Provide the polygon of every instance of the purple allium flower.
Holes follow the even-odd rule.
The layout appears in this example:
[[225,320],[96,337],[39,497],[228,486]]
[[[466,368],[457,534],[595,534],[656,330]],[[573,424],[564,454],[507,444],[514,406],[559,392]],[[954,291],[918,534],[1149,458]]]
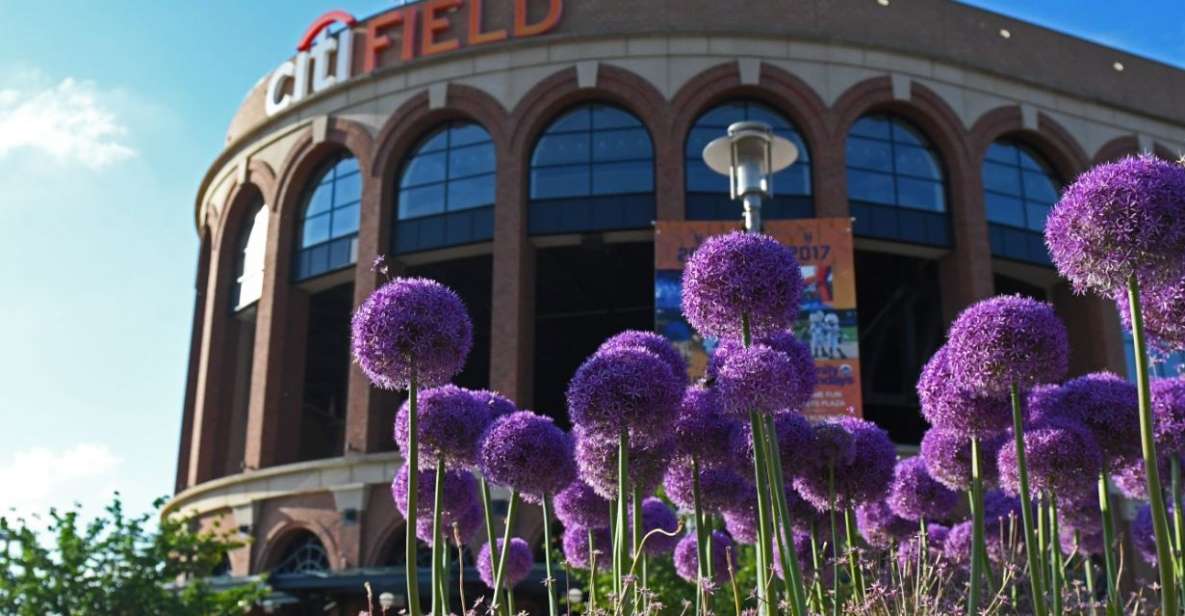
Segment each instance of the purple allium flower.
[[487,409],[491,420],[516,412],[518,409],[514,402],[497,392],[490,390],[472,390],[471,393],[474,398]]
[[[811,535],[806,532],[795,530],[792,538],[794,546],[795,555],[801,567],[802,563],[810,563],[812,556]],[[772,545],[773,549],[773,570],[775,575],[780,579],[784,579],[785,573],[782,564],[781,551],[777,542],[775,540]]]
[[1026,405],[1029,409],[1031,421],[1039,426],[1048,420],[1062,418],[1079,423],[1088,429],[1105,456],[1111,459],[1139,455],[1140,430],[1137,391],[1135,385],[1111,373],[1099,372],[1075,378],[1060,386],[1050,385],[1036,387],[1028,395]]
[[[728,533],[738,542],[744,544],[755,544],[757,535],[758,517],[756,498],[756,489],[750,485],[744,498],[735,505],[726,509],[722,513]],[[807,501],[793,488],[792,484],[787,483],[784,488],[789,516],[796,531],[809,532],[815,522],[821,518],[822,513]]]
[[[696,534],[688,533],[679,541],[674,551],[674,562],[678,575],[685,580],[694,584],[698,577],[698,555]],[[711,561],[713,574],[713,582],[718,585],[722,585],[729,580],[728,564],[726,551],[731,552],[734,548],[733,541],[725,534],[719,531],[714,531],[709,536]],[[732,561],[736,562],[735,552]]]
[[[1129,528],[1133,545],[1146,562],[1156,568],[1158,559],[1154,527],[1151,512],[1150,505],[1144,504],[1139,509]],[[1171,503],[1166,503],[1166,507],[1171,508]]]
[[1068,365],[1068,346],[1066,329],[1050,304],[1017,295],[993,297],[979,302],[964,310],[951,325],[948,335],[946,359],[953,379],[962,386],[988,394],[1007,394],[1011,385],[1016,384],[1024,390],[1039,383],[1058,381],[1065,373]]
[[915,521],[907,520],[894,513],[884,501],[874,501],[857,506],[855,511],[857,527],[861,536],[873,547],[885,548],[895,541],[900,541],[919,532],[919,524]]
[[[964,521],[951,527],[944,542],[943,549],[943,554],[948,561],[963,565],[967,565],[970,561],[973,536],[973,521]],[[1009,555],[1008,536],[1010,532],[1007,521],[996,520],[989,522],[985,521],[985,542],[989,560],[998,563],[1003,562]]]
[[596,493],[594,489],[586,483],[577,479],[555,495],[554,500],[555,516],[566,526],[578,526],[586,528],[593,528],[610,527],[610,503],[607,499]]
[[[1024,442],[1031,497],[1035,498],[1045,491],[1051,491],[1055,494],[1078,494],[1092,489],[1102,466],[1102,457],[1099,447],[1087,429],[1078,423],[1062,419],[1056,421],[1052,420],[1025,433]],[[1008,493],[1024,497],[1019,492],[1019,475],[1015,445],[1006,445],[1000,449],[997,460],[1001,485]]]
[[[932,477],[950,489],[960,491],[970,488],[972,477],[971,438],[961,433],[932,427],[923,436],[920,447],[920,455]],[[996,463],[999,450],[1010,439],[1005,433],[986,440],[981,440],[981,478],[987,486],[994,484],[998,478]]]
[[[940,560],[945,559],[944,546],[951,529],[941,524],[927,524],[926,529],[927,562],[932,564]],[[918,566],[921,547],[920,530],[903,540],[899,546],[897,554],[899,566],[903,569],[916,571]]]
[[[650,556],[657,556],[671,553],[680,539],[678,535],[672,534],[679,529],[679,520],[674,510],[660,499],[653,497],[643,499],[642,506],[642,531],[644,537],[648,536],[645,540],[643,551]],[[671,534],[656,533],[649,535],[653,530],[661,530]],[[631,528],[632,526],[632,506],[631,508]]]
[[702,335],[720,338],[739,338],[742,330],[742,315],[748,315],[751,335],[758,337],[790,329],[797,317],[803,286],[800,267],[792,250],[768,235],[736,231],[707,239],[689,258],[684,269],[682,302],[683,312],[689,323]]
[[1011,427],[1012,419],[1010,399],[1007,395],[981,393],[974,389],[963,386],[953,377],[948,358],[950,351],[945,345],[935,353],[923,368],[916,387],[923,417],[935,427],[967,436],[978,435],[982,438],[1000,433]]
[[993,489],[987,491],[984,496],[984,514],[986,520],[1006,521],[1011,516],[1013,517],[1021,515],[1021,507],[1019,499],[1015,496],[1010,495],[999,489]]
[[[896,451],[886,432],[874,423],[853,417],[842,417],[824,422],[815,426],[816,443],[828,443],[828,448],[820,447],[815,450],[820,454],[810,459],[795,479],[795,489],[819,510],[829,510],[829,469],[834,464],[835,508],[840,509],[884,498],[888,492],[896,459]],[[840,447],[848,451],[837,451],[831,446],[843,440],[830,433],[837,428],[849,434],[851,447]],[[847,454],[837,458],[837,454]]]
[[[1076,548],[1077,554],[1089,556],[1102,554],[1105,543],[1101,530],[1088,533],[1068,526],[1059,526],[1059,542],[1064,555],[1068,556],[1074,554]],[[1076,540],[1075,533],[1078,532],[1077,541],[1077,546],[1075,546]]]
[[915,522],[923,518],[935,521],[947,520],[959,505],[961,496],[930,476],[921,457],[911,457],[897,463],[887,502],[891,510],[901,517]]
[[[587,570],[591,566],[589,556],[589,531],[586,527],[574,526],[566,526],[562,536],[562,544],[564,557],[568,564],[577,569]],[[612,548],[611,531],[607,528],[598,528],[593,530],[593,548],[596,552],[596,562],[598,570],[604,570],[611,566],[610,556]]]
[[[460,470],[449,470],[445,473],[442,494],[442,527],[448,530],[455,522],[463,531],[467,530],[471,521],[467,517],[474,506],[480,507],[480,503],[476,480],[471,472]],[[423,469],[419,471],[417,485],[417,535],[426,542],[432,543],[432,530],[435,487],[435,470]],[[391,485],[391,494],[397,509],[404,518],[408,517],[408,466],[403,466],[397,473]]]
[[[700,497],[700,505],[706,511],[716,512],[734,508],[746,498],[752,487],[745,478],[728,467],[704,467],[699,469]],[[694,476],[691,465],[677,464],[669,468],[663,481],[666,496],[677,505],[686,510],[694,510]]]
[[1073,495],[1058,494],[1056,500],[1059,525],[1072,528],[1081,531],[1085,534],[1101,532],[1102,526],[1101,515],[1099,509],[1097,489],[1091,491]]
[[665,337],[654,332],[637,330],[627,330],[610,337],[601,344],[596,352],[600,352],[615,348],[640,348],[657,355],[670,367],[672,374],[683,379],[684,386],[687,381],[688,368],[687,363],[681,352]]
[[795,402],[804,398],[798,373],[788,355],[769,347],[758,345],[733,352],[720,368],[715,381],[715,387],[719,392],[724,409],[728,414],[747,419],[751,410],[769,414],[786,409],[793,409]]
[[731,464],[731,453],[726,445],[730,442],[738,428],[738,422],[732,418],[724,415],[718,394],[715,390],[699,385],[693,385],[685,391],[678,418],[674,426],[674,444],[677,456],[686,459],[697,459],[702,465],[711,466]]
[[[1154,348],[1158,347],[1163,351],[1185,350],[1185,267],[1178,265],[1177,274],[1170,275],[1168,281],[1142,285],[1140,290],[1141,310],[1146,334]],[[1124,326],[1129,332],[1131,329],[1129,298],[1125,290],[1119,290],[1113,295]]]
[[367,377],[378,387],[390,390],[407,389],[414,377],[420,386],[428,387],[444,383],[461,371],[472,345],[472,325],[464,304],[452,290],[435,281],[422,278],[398,278],[380,287],[364,301],[353,315],[351,353]]
[[1136,274],[1142,282],[1158,280],[1166,266],[1180,261],[1185,250],[1185,167],[1146,154],[1096,166],[1083,174],[1067,188],[1047,219],[1045,237],[1050,254],[1060,273],[1072,283],[1077,292],[1092,290],[1104,295],[1123,287],[1131,275]]
[[1185,378],[1179,378],[1153,380],[1151,384],[1152,406],[1155,422],[1155,435],[1158,451],[1161,455],[1185,455]]
[[[783,411],[773,415],[775,431],[777,434],[782,467],[785,478],[788,482],[795,477],[797,473],[809,463],[808,458],[817,455],[815,444],[815,433],[809,421],[797,411]],[[732,457],[735,467],[747,475],[753,473],[753,444],[751,436],[751,426],[747,423],[742,423],[733,435],[732,444]]]
[[[616,440],[603,440],[576,427],[575,457],[580,479],[592,487],[596,493],[607,499],[617,499],[618,445]],[[630,481],[645,494],[651,494],[661,481],[670,464],[674,446],[671,439],[650,445],[630,443],[629,451],[628,470]]]
[[[1149,498],[1147,487],[1145,468],[1142,457],[1138,455],[1113,461],[1111,464],[1112,480],[1116,488],[1126,497],[1135,500],[1145,500]],[[1171,474],[1171,457],[1163,455],[1158,450],[1158,470],[1166,489],[1168,480]],[[1179,459],[1182,472],[1185,473],[1185,459]]]
[[[442,525],[441,532],[448,544],[457,546],[457,538],[459,534],[461,546],[469,542],[484,525],[484,510],[479,502],[474,502],[473,505],[454,515],[448,516],[442,515]],[[416,525],[418,538],[428,544],[433,544],[432,533],[433,521],[430,510],[428,515],[417,517]]]
[[519,411],[495,420],[485,434],[480,449],[479,464],[481,471],[491,482],[517,490],[527,502],[539,502],[545,494],[556,494],[576,478],[576,467],[573,457],[573,449],[570,437],[556,426],[551,419],[528,411]]
[[605,440],[617,441],[620,433],[628,430],[631,443],[653,443],[669,437],[670,429],[678,414],[685,383],[685,375],[674,375],[669,366],[659,355],[638,347],[624,347],[599,351],[588,358],[577,370],[568,387],[567,400],[571,420],[585,431]]
[[[771,334],[755,340],[754,345],[766,346],[785,353],[790,359],[799,382],[797,390],[798,397],[786,407],[795,410],[802,410],[810,399],[817,384],[816,366],[809,347],[797,339],[792,332],[786,331]],[[706,380],[715,381],[719,370],[731,355],[745,347],[740,339],[725,339],[720,341],[709,360],[705,374]]]
[[[490,415],[486,407],[469,391],[450,384],[421,391],[418,398],[419,461],[421,465],[434,465],[438,459],[450,466],[473,466],[476,462],[477,450],[482,436],[490,423]],[[400,408],[396,416],[394,438],[401,451],[407,456],[408,448],[410,406],[406,401]]]
[[[510,544],[507,552],[503,584],[507,588],[512,588],[527,578],[534,565],[534,556],[529,544],[521,538],[515,537],[510,539]],[[485,583],[487,587],[494,588],[495,580],[495,573],[491,559],[490,544],[486,543],[482,547],[476,559],[476,563],[480,579]],[[495,562],[500,554],[503,543],[503,539],[496,539],[498,552],[494,554]]]

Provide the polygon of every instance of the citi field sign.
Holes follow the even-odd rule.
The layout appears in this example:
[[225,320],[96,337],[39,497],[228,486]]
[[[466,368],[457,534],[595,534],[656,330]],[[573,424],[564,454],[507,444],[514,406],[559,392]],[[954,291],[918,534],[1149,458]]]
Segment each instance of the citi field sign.
[[[513,0],[513,24],[508,28],[487,30],[483,18],[483,0],[428,0],[400,7],[374,16],[360,23],[349,13],[339,10],[330,11],[315,20],[298,41],[296,56],[277,67],[268,77],[265,95],[265,114],[272,116],[310,96],[332,88],[358,75],[370,73],[386,65],[449,52],[462,48],[545,34],[555,28],[563,12],[563,0]],[[334,35],[327,32],[334,26],[341,28]],[[529,4],[541,6],[529,12]]]

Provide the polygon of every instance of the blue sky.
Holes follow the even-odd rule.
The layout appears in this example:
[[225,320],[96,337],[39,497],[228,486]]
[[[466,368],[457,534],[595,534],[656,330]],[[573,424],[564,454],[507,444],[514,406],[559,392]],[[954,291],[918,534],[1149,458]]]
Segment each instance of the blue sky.
[[[121,490],[132,509],[145,509],[153,498],[172,491],[192,311],[196,242],[191,209],[200,177],[222,146],[226,125],[249,87],[287,56],[310,21],[329,8],[342,8],[362,17],[395,4],[389,0],[336,0],[76,3],[0,0],[0,174],[0,366],[0,510],[36,511],[80,501],[93,511],[115,490]],[[1185,6],[1179,0],[1145,1],[1137,12],[1111,0],[973,1],[971,3],[1185,67]]]

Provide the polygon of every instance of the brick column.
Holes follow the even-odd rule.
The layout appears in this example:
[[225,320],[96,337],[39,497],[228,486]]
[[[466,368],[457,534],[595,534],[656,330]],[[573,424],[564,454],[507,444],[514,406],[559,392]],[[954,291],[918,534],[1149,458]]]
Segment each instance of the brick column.
[[[398,395],[394,392],[389,392],[373,387],[352,358],[348,381],[347,409],[345,435],[345,454],[376,452],[390,447],[383,447],[390,440]],[[363,168],[363,190],[358,239],[358,254],[354,280],[354,306],[359,306],[386,279],[381,275],[371,271],[375,257],[389,253],[392,209],[383,205],[393,201],[385,198],[384,181],[382,177],[370,174],[370,168]],[[398,267],[393,259],[387,258],[388,267],[394,270]]]
[[939,261],[939,275],[942,288],[943,317],[946,322],[952,321],[962,309],[979,300],[991,296],[993,292],[992,261],[984,204],[982,183],[978,168],[973,169],[965,160],[960,165],[948,164],[949,168],[966,170],[961,173],[951,173],[948,179],[948,210],[953,242],[953,250]]
[[534,349],[535,252],[527,237],[527,202],[525,170],[525,158],[500,146],[496,156],[501,163],[497,177],[493,253],[491,352],[490,386],[523,406],[530,404],[533,394],[532,360]]
[[211,242],[209,229],[205,228],[201,233],[198,264],[195,279],[195,295],[191,328],[191,337],[187,376],[175,484],[175,492],[179,492],[188,487],[191,442],[194,420],[199,371],[202,357],[203,329],[205,322],[205,305],[209,281]]
[[197,370],[187,475],[187,485],[192,486],[220,476],[226,459],[227,423],[233,379],[233,363],[227,356],[229,341],[233,332],[229,294],[234,276],[235,242],[225,237],[228,225],[224,226],[210,254],[210,275],[207,281],[202,316],[200,360]]
[[1068,283],[1061,281],[1052,290],[1050,298],[1056,311],[1066,324],[1070,346],[1070,374],[1075,376],[1101,370],[1109,370],[1119,374],[1126,374],[1126,361],[1120,320],[1114,302],[1094,295],[1075,295]]
[[827,130],[827,143],[812,144],[811,179],[815,216],[820,218],[833,217],[847,218],[851,216],[846,187],[846,162],[844,154],[846,134],[834,134]]

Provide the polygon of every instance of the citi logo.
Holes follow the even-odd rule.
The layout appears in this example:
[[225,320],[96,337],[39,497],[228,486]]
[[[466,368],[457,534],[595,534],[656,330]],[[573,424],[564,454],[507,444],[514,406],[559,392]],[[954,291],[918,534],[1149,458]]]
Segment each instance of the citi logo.
[[[310,96],[351,78],[354,35],[352,28],[357,20],[350,14],[339,9],[326,13],[313,22],[300,39],[297,46],[298,53],[294,58],[283,63],[270,75],[265,94],[265,113],[269,117]],[[335,35],[316,40],[319,34],[337,22],[345,26]]]

